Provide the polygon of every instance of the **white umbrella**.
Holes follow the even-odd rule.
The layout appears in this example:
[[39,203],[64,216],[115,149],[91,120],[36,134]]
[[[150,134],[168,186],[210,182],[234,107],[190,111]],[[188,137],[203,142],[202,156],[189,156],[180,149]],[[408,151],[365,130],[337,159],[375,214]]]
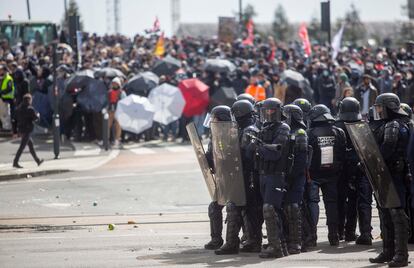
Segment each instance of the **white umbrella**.
[[154,105],[155,111],[154,120],[162,124],[166,125],[180,118],[186,103],[182,94],[180,90],[176,87],[166,83],[164,83],[151,91],[148,97],[149,101]]
[[119,123],[122,129],[128,131],[138,134],[150,128],[153,123],[153,119],[155,111],[153,105],[149,102],[148,98],[142,97],[132,94],[127,97],[123,99],[118,102],[116,111],[115,116]]

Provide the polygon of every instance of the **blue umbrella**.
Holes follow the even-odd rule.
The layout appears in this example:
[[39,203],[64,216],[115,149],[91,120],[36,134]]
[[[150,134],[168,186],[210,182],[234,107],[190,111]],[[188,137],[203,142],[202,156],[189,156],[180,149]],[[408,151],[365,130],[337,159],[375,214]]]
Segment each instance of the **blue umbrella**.
[[41,92],[37,91],[33,94],[33,100],[32,104],[35,110],[40,114],[40,118],[38,122],[39,125],[47,128],[51,126],[53,112],[52,111],[47,94],[39,93]]

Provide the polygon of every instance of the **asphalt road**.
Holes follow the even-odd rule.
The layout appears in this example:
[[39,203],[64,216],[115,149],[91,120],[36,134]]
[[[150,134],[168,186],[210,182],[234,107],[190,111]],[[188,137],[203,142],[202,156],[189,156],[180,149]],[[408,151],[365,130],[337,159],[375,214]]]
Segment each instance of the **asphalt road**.
[[[209,197],[191,147],[187,146],[178,146],[171,150],[160,146],[148,150],[129,148],[123,150],[117,158],[96,170],[5,182],[0,182],[0,267],[155,267],[162,266],[189,267],[212,266],[217,267],[238,266],[253,267],[382,267],[368,264],[367,258],[376,255],[381,245],[378,217],[373,218],[375,240],[373,247],[357,246],[353,243],[342,243],[336,248],[328,246],[324,216],[322,212],[319,229],[319,246],[313,251],[276,260],[265,260],[258,258],[256,254],[244,254],[229,256],[216,256],[213,252],[204,250],[202,245],[209,240],[209,227],[207,213]],[[110,223],[115,224],[114,230],[107,229]],[[413,246],[409,250],[413,257]]]

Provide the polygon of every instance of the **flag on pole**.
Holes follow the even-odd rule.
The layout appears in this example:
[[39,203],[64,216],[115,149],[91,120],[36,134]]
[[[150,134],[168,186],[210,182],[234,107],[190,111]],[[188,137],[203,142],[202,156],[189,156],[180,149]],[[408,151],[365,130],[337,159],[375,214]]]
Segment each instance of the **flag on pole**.
[[332,46],[332,60],[334,61],[336,58],[340,50],[341,46],[341,42],[345,25],[346,24],[342,24],[341,28],[340,29],[336,34],[333,39],[331,46]]
[[160,30],[160,23],[158,18],[157,16],[153,24],[152,32],[156,32]]
[[302,23],[299,29],[299,33],[298,33],[301,40],[302,40],[303,46],[304,51],[307,56],[310,56],[312,51],[311,50],[311,42],[310,44],[307,28],[305,23]]
[[254,41],[254,26],[253,21],[251,18],[246,25],[246,27],[248,34],[247,38],[242,42],[243,45],[247,45],[252,46]]
[[164,32],[162,32],[156,44],[154,52],[155,55],[161,57],[165,54],[164,41]]

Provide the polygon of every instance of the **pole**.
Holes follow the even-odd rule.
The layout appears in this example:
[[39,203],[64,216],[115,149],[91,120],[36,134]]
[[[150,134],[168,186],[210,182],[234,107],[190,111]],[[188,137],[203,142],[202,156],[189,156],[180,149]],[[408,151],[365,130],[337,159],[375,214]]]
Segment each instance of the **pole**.
[[330,14],[330,0],[328,0],[329,14],[329,22],[328,33],[328,37],[329,47],[331,47],[331,29]]
[[57,85],[57,71],[58,61],[57,42],[53,42],[52,46],[53,50],[53,81],[54,99],[54,103],[53,124],[53,135],[54,155],[54,159],[58,159],[59,158],[60,150],[60,127],[59,106],[59,91]]
[[30,1],[28,0],[26,0],[27,5],[28,19],[29,20],[31,20],[31,14],[30,5]]
[[102,120],[103,118],[102,125],[102,143],[105,150],[106,151],[108,151],[109,147],[109,116],[108,112],[106,108],[105,108],[103,109],[102,110]]
[[243,18],[243,14],[242,5],[243,7],[242,3],[242,0],[239,0],[239,23],[242,24]]

